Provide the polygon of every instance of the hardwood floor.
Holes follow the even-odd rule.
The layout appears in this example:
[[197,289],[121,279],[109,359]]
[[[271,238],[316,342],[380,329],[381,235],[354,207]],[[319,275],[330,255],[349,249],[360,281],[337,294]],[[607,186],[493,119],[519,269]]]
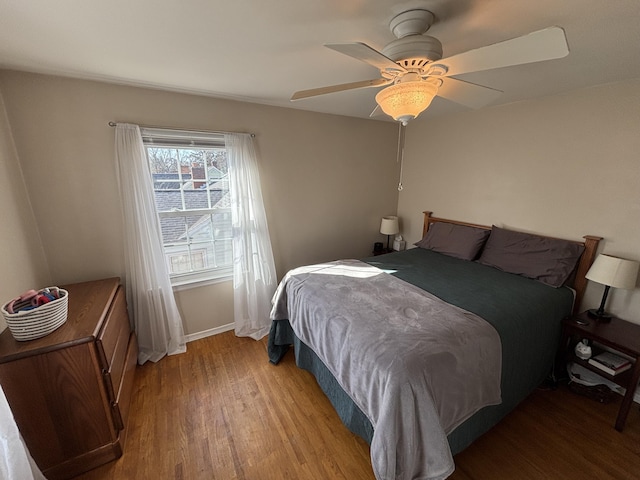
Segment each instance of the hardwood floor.
[[[80,476],[78,480],[158,479],[276,480],[374,480],[370,462],[368,444],[345,428],[310,374],[296,367],[291,351],[279,366],[270,365],[266,355],[266,342],[237,337],[228,332],[189,343],[187,353],[166,358],[157,363],[138,367],[124,455],[120,459]],[[560,388],[554,391],[538,390],[496,427],[455,458],[457,468],[450,480],[595,479],[640,479],[640,413],[637,403],[633,405],[623,434],[612,428],[621,397],[607,406]]]

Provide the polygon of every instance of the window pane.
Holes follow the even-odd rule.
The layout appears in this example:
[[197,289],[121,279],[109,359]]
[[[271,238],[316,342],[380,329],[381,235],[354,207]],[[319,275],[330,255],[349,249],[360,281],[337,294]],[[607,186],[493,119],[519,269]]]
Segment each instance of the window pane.
[[147,147],[147,153],[151,168],[151,172],[155,179],[156,175],[171,174],[177,174],[178,170],[177,163],[177,149]]
[[185,237],[188,227],[183,217],[160,217],[160,223],[162,236],[165,247],[168,245],[178,243],[180,239]]
[[177,255],[170,255],[170,274],[179,273],[186,273],[190,271],[190,268],[188,255],[181,254]]
[[158,147],[146,146],[154,188],[154,197],[159,214],[163,241],[167,262],[171,275],[181,275],[230,267],[232,262],[231,218],[229,196],[229,186],[226,151],[224,148]]
[[213,231],[210,215],[186,215],[183,217],[186,228],[186,233],[179,239],[189,243],[195,240],[204,241],[212,239]]

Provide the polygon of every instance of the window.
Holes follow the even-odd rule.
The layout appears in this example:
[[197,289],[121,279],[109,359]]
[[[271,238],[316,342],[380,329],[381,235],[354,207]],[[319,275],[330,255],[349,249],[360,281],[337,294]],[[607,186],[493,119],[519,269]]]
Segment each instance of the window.
[[149,164],[153,186],[156,208],[159,216],[166,262],[173,285],[181,285],[210,280],[230,277],[232,273],[232,240],[227,157],[223,135],[144,128],[141,131]]

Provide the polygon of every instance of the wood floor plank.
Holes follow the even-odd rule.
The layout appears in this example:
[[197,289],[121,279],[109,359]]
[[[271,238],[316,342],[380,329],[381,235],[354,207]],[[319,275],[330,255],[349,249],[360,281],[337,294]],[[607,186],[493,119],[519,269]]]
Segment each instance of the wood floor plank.
[[[267,361],[266,342],[236,337],[229,332],[189,343],[187,353],[166,358],[155,364],[148,363],[138,369],[129,418],[129,430],[122,458],[80,476],[76,480],[172,479],[179,480],[374,480],[367,443],[346,429],[310,374],[296,367],[291,351],[277,367]],[[537,390],[498,425],[455,458],[456,469],[450,480],[575,480],[580,479],[627,480],[640,479],[640,411],[634,403],[623,432],[617,432],[613,427],[620,399],[609,405],[601,404],[561,387],[557,390]]]

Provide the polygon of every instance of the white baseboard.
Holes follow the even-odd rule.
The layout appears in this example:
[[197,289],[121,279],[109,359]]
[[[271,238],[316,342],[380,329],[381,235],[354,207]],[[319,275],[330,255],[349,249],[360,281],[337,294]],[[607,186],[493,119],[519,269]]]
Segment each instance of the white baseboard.
[[185,341],[188,343],[200,339],[215,335],[229,331],[234,329],[234,324],[230,323],[222,326],[202,331],[187,335],[185,335]]

